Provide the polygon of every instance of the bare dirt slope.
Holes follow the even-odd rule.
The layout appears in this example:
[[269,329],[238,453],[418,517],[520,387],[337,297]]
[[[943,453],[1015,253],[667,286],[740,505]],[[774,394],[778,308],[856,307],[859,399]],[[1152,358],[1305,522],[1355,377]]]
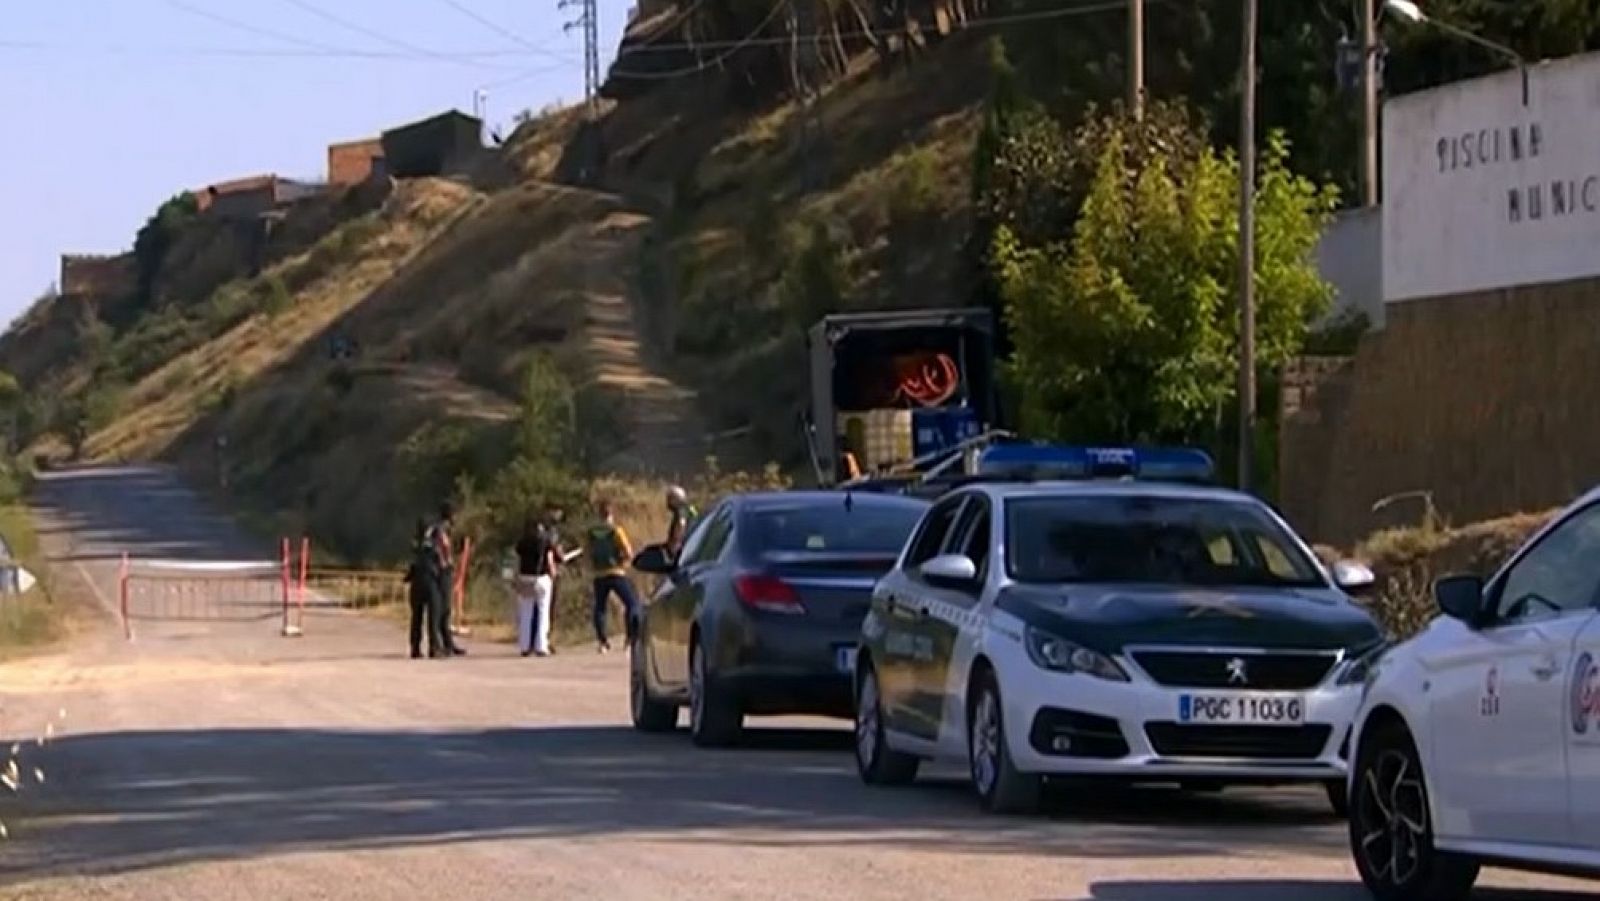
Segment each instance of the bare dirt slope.
[[[0,897],[20,899],[205,899],[614,898],[1031,898],[1166,901],[1356,900],[1339,824],[1326,815],[1318,793],[1296,790],[1241,791],[1211,798],[1160,791],[1069,795],[1046,817],[984,819],[950,772],[909,790],[868,791],[852,773],[848,731],[817,720],[783,720],[753,733],[746,748],[712,753],[692,749],[683,737],[635,735],[624,723],[624,659],[571,648],[552,660],[521,659],[481,645],[465,660],[402,660],[402,636],[386,622],[328,614],[309,618],[304,639],[281,639],[271,624],[142,623],[133,644],[105,631],[53,656],[0,667],[0,698],[7,737],[28,738],[66,711],[50,744],[24,749],[24,772],[39,765],[48,781],[0,804],[13,838],[0,846]],[[261,555],[161,469],[120,469],[54,474],[43,484],[38,504],[57,567],[87,577],[109,601],[119,555],[220,560]],[[1495,874],[1499,885],[1554,884]]]

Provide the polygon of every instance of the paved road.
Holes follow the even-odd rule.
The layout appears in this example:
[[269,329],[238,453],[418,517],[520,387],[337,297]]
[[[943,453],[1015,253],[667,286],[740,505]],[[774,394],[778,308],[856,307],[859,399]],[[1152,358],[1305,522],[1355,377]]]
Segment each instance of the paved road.
[[[25,748],[24,773],[40,765],[48,781],[0,802],[14,839],[0,846],[0,897],[36,899],[250,899],[805,898],[1093,899],[1097,901],[1334,901],[1358,898],[1337,824],[1310,790],[1255,790],[1204,798],[1153,789],[1061,798],[1040,818],[996,819],[979,815],[953,772],[906,790],[866,790],[854,778],[846,732],[833,722],[779,720],[753,733],[746,749],[693,751],[683,737],[634,735],[625,725],[624,659],[574,648],[550,660],[515,658],[508,649],[476,646],[472,657],[447,661],[406,661],[399,632],[389,623],[329,613],[308,618],[303,639],[278,638],[275,621],[144,622],[130,644],[113,628],[85,637],[68,652],[0,669],[0,735],[33,736],[66,709],[53,741]],[[54,475],[42,484],[40,509],[58,572],[83,573],[109,602],[119,555],[223,560],[260,554],[159,470],[127,469]],[[1545,888],[1487,894],[1555,901],[1588,886],[1495,873],[1493,885]]]

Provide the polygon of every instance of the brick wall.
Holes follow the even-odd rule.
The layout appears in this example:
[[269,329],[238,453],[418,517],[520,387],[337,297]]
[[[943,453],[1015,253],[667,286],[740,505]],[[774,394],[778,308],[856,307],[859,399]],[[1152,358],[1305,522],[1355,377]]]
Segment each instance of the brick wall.
[[116,298],[133,290],[136,278],[134,260],[130,253],[113,256],[87,255],[62,255],[59,290],[63,294],[103,299]]
[[382,164],[383,150],[381,139],[373,138],[365,140],[330,145],[328,149],[328,184],[335,186],[346,186],[362,183],[374,175],[375,163]]
[[[1366,335],[1351,361],[1311,363],[1294,371],[1295,390],[1285,392],[1280,483],[1284,513],[1316,540],[1347,544],[1395,520],[1375,517],[1370,506],[1385,495],[1412,490],[1431,490],[1442,513],[1457,524],[1557,505],[1600,481],[1600,294],[1600,278],[1390,304],[1385,331]],[[1416,510],[1391,514],[1414,523]]]

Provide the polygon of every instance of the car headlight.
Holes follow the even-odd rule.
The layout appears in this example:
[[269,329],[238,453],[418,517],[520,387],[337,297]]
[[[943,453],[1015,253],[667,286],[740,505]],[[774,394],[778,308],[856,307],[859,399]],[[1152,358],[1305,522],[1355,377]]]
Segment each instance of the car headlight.
[[1129,682],[1127,675],[1117,663],[1106,655],[1045,632],[1029,627],[1026,632],[1026,646],[1029,655],[1036,665],[1048,670],[1065,673],[1080,673],[1111,681]]
[[1336,682],[1340,686],[1344,686],[1367,683],[1375,673],[1379,662],[1390,646],[1386,641],[1346,662],[1342,667]]

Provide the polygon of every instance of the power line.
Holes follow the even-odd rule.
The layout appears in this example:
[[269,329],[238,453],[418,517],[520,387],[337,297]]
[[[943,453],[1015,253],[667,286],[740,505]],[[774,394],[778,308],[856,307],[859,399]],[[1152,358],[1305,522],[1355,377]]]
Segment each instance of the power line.
[[574,60],[540,66],[527,69],[501,80],[490,82],[481,86],[481,90],[495,90],[516,85],[542,74],[568,69]]
[[169,5],[181,11],[246,33],[325,52],[339,52],[334,47],[252,24],[201,8],[180,0],[167,0]]
[[[656,52],[726,48],[727,52],[695,66],[662,73],[612,71],[609,77],[638,80],[670,79],[697,73],[718,65],[739,50],[757,46],[787,46],[798,40],[816,40],[835,37],[833,32],[766,37],[757,36],[783,8],[783,0],[779,0],[760,25],[743,39],[691,43],[661,44],[639,47],[640,52]],[[1126,0],[1103,0],[1093,3],[1079,4],[1042,11],[969,19],[958,28],[963,31],[977,28],[1072,17],[1126,9]],[[867,29],[839,31],[838,38],[875,37],[879,31]],[[618,62],[630,55],[634,48],[625,48],[617,57]],[[1168,0],[1146,0],[1151,6]]]
[[[198,7],[183,0],[167,0],[169,5],[185,13],[209,20],[235,30],[314,50],[316,54],[288,54],[250,49],[235,49],[183,48],[188,52],[205,55],[241,56],[256,55],[304,55],[345,56],[357,58],[415,58],[420,57],[456,60],[512,55],[503,51],[484,51],[446,54],[398,42],[385,40],[405,51],[405,55],[341,48],[261,26]],[[35,43],[27,49],[50,49],[47,45]],[[558,56],[547,49],[539,51],[552,56]],[[304,7],[320,16],[320,11]],[[528,44],[530,49],[540,49]]]
[[680,12],[675,12],[670,25],[661,25],[655,36],[644,40],[633,46],[640,47],[655,44],[661,37],[667,33],[669,28],[688,21],[691,16],[704,4],[705,0],[694,0],[691,4]]
[[456,63],[484,68],[505,68],[452,56],[391,37],[359,23],[348,20],[320,8],[304,0],[284,0],[289,4],[326,21],[385,44],[416,54]]
[[[620,77],[638,80],[666,80],[698,73],[719,65],[740,50],[758,43],[757,35],[774,19],[785,6],[786,0],[777,0],[768,13],[744,39],[733,42],[726,51],[711,59],[692,66],[666,72],[652,73],[632,73],[612,71],[610,77]],[[784,44],[790,43],[794,38],[787,37],[779,39],[772,39]]]
[[439,1],[490,30],[495,32],[534,53],[553,57],[557,55],[548,49],[537,45],[520,34],[485,17],[458,0],[441,0]]
[[[181,45],[132,45],[116,44],[76,45],[35,41],[0,40],[0,50],[39,51],[62,53],[78,50],[115,55],[156,56],[166,58],[185,56],[232,58],[346,59],[408,62],[425,61],[440,61],[457,62],[474,59],[526,59],[526,54],[519,51],[479,51],[449,54],[442,57],[425,57],[415,54],[386,51],[371,51],[341,48],[324,51],[309,49],[287,49]],[[559,57],[570,62],[571,57]]]

